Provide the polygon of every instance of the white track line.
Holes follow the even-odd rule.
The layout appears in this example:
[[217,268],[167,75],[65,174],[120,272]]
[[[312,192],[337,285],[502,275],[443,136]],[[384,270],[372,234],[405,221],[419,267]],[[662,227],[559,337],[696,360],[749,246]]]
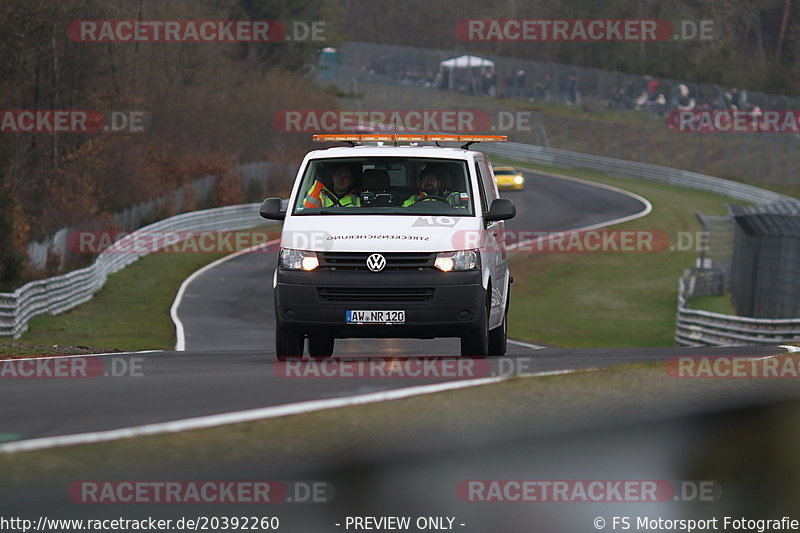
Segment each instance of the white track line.
[[541,349],[545,349],[547,347],[525,342],[511,339],[507,339],[507,342],[521,346],[526,347],[537,350]]
[[225,425],[257,421],[274,418],[310,413],[324,410],[404,399],[417,396],[469,388],[502,382],[514,378],[544,377],[600,370],[597,367],[588,369],[571,369],[530,373],[510,374],[403,388],[332,399],[316,400],[191,418],[103,431],[30,439],[0,444],[0,453],[11,453],[37,450],[56,447],[104,442],[121,439],[209,428]]
[[250,247],[228,255],[210,263],[199,269],[186,278],[180,286],[170,310],[170,317],[175,325],[176,333],[176,338],[175,351],[185,351],[185,332],[183,324],[178,315],[178,309],[182,301],[185,292],[189,284],[205,272],[223,263],[245,254],[270,245],[281,242],[279,239],[271,241]]
[[0,444],[0,453],[27,451],[60,446],[94,443],[127,438],[199,429],[287,416],[337,408],[401,399],[415,396],[465,388],[500,382],[510,377],[499,376],[411,387],[352,396],[348,397],[300,402],[290,404],[225,413],[104,431],[40,438]]
[[[0,444],[0,453],[10,453],[36,450],[63,446],[104,442],[121,439],[192,430],[301,414],[330,409],[402,399],[422,395],[468,388],[497,383],[514,378],[544,377],[597,371],[601,368],[587,368],[585,369],[569,369],[526,373],[508,374],[483,378],[410,387],[340,398],[316,400],[192,418],[96,432],[24,440]],[[780,346],[790,352],[800,352],[800,347],[792,346]]]
[[164,350],[143,350],[145,351],[122,352],[99,353],[81,354],[59,355],[49,355],[38,357],[33,357],[15,358],[11,357],[5,358],[0,358],[0,362],[7,361],[21,361],[47,359],[71,358],[82,357],[80,358],[92,357],[118,356],[125,355],[134,355],[156,353],[160,353]]

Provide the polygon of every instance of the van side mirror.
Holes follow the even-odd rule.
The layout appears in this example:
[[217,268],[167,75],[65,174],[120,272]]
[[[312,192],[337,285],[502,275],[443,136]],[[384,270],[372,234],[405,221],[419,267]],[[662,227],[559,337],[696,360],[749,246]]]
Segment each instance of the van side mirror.
[[487,222],[503,220],[507,220],[515,217],[516,211],[514,204],[510,199],[502,198],[498,198],[493,200],[488,213],[484,214],[484,221]]
[[262,218],[273,220],[285,220],[286,212],[281,209],[281,198],[273,197],[264,200],[260,208],[260,214]]

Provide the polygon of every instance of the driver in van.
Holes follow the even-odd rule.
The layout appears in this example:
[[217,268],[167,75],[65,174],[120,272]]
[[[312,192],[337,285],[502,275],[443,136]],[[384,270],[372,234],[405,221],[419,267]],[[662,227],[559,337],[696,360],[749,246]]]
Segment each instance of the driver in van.
[[339,206],[344,207],[360,207],[360,199],[355,190],[355,180],[353,176],[353,172],[350,166],[343,164],[337,167],[333,175],[332,184],[332,189],[325,186],[320,180],[316,180],[306,197],[304,203],[304,207],[311,208]]
[[426,165],[419,174],[419,185],[420,189],[418,193],[411,196],[404,201],[402,206],[407,207],[422,201],[437,201],[434,199],[440,199],[445,201],[450,205],[456,207],[461,207],[461,195],[457,192],[450,192],[443,188],[443,181],[450,181],[450,172],[442,166],[432,165]]

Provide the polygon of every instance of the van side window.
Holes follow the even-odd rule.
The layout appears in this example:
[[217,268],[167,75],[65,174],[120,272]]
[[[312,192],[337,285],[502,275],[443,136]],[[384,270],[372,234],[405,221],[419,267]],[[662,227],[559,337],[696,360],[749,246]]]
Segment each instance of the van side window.
[[479,160],[478,165],[481,171],[482,178],[481,183],[482,190],[485,191],[485,196],[487,201],[490,206],[494,199],[498,198],[498,193],[496,183],[493,177],[492,171],[485,160]]
[[477,160],[475,163],[475,170],[478,177],[479,185],[478,189],[483,213],[487,213],[489,209],[488,207],[486,193],[484,187],[484,175]]

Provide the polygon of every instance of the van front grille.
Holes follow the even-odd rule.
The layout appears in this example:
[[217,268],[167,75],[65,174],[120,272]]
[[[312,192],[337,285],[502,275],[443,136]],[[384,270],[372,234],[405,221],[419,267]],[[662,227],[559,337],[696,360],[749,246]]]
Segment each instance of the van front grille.
[[319,299],[324,302],[357,303],[373,304],[378,303],[407,303],[432,302],[435,296],[436,287],[412,288],[356,287],[318,287],[317,292]]

